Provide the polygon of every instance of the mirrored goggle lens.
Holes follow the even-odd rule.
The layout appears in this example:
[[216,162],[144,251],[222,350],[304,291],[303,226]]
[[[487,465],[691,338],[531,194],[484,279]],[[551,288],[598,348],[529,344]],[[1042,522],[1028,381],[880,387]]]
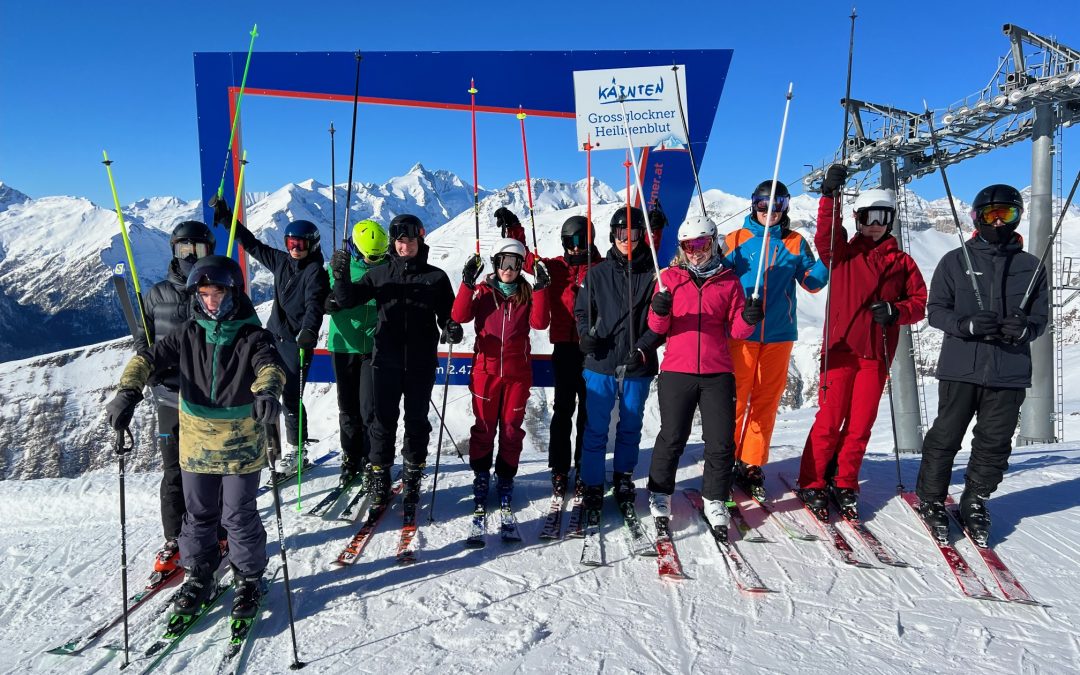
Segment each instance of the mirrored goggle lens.
[[619,227],[615,229],[615,238],[619,241],[627,241],[628,237],[631,242],[636,242],[640,240],[643,231],[639,229],[630,229],[623,227]]
[[182,259],[186,259],[193,255],[197,260],[211,254],[210,246],[207,242],[183,240],[176,242],[173,247],[173,253],[176,258]]
[[712,249],[712,238],[707,236],[681,241],[680,245],[684,252],[689,253],[694,253]]
[[510,254],[502,254],[496,257],[495,264],[497,270],[506,270],[519,271],[522,267],[523,261],[519,256]]
[[885,227],[892,225],[895,214],[893,210],[881,208],[871,208],[857,212],[856,219],[859,225],[877,225]]
[[579,232],[572,235],[564,235],[562,238],[562,244],[565,249],[583,249],[587,248],[587,234],[583,232]]
[[310,244],[308,240],[302,238],[290,236],[285,236],[285,243],[287,250],[295,250],[304,251],[308,250]]
[[412,240],[424,235],[416,227],[409,223],[399,223],[394,225],[390,228],[389,235],[392,240]]
[[[785,212],[788,208],[790,199],[786,196],[774,196],[772,213]],[[754,210],[760,212],[765,212],[768,208],[768,196],[755,196],[752,201]]]
[[974,220],[986,224],[991,224],[1000,219],[1004,224],[1011,225],[1019,222],[1021,215],[1021,211],[1017,206],[1009,205],[998,205],[992,204],[983,207],[977,211],[977,216]]

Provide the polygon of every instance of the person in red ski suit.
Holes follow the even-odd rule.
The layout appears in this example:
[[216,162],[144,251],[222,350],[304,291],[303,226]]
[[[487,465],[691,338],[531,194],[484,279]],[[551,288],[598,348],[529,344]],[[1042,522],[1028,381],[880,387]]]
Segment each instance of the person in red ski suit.
[[924,318],[928,291],[915,261],[900,249],[896,239],[890,234],[896,211],[892,190],[865,190],[854,203],[857,232],[849,241],[838,210],[834,213],[834,201],[846,180],[846,169],[841,165],[830,166],[822,186],[815,241],[820,257],[828,267],[831,259],[830,297],[822,350],[827,364],[820,376],[819,409],[805,445],[799,476],[800,497],[816,514],[828,513],[827,468],[834,462],[831,496],[846,516],[857,517],[858,475],[898,339],[900,325],[914,324]]
[[550,279],[542,262],[535,265],[536,284],[532,286],[520,275],[525,257],[525,247],[515,239],[504,238],[497,242],[491,259],[495,272],[477,284],[482,265],[478,256],[470,257],[463,270],[462,281],[451,312],[451,319],[460,324],[475,321],[474,361],[470,384],[475,422],[472,427],[469,448],[470,465],[474,472],[474,496],[481,501],[486,500],[496,433],[499,437],[499,452],[494,464],[500,500],[508,505],[522,447],[525,408],[532,382],[530,329],[542,330],[548,328],[550,317],[546,288]]

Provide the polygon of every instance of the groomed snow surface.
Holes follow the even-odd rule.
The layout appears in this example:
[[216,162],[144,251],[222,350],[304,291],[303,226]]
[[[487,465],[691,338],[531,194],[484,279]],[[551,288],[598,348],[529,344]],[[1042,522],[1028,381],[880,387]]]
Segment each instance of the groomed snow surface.
[[[544,439],[527,438],[515,496],[524,543],[510,546],[499,541],[492,517],[486,549],[463,548],[471,505],[471,473],[446,446],[439,482],[435,524],[428,524],[431,479],[425,479],[417,564],[401,567],[393,559],[401,508],[397,502],[354,567],[337,570],[330,565],[358,525],[298,514],[296,484],[283,490],[287,539],[301,658],[308,673],[487,672],[761,672],[778,673],[893,672],[1066,673],[1080,668],[1080,517],[1080,443],[1018,448],[1005,481],[990,503],[994,519],[992,543],[1029,591],[1047,607],[965,599],[923,528],[895,495],[896,478],[885,401],[863,469],[862,510],[869,525],[911,568],[854,569],[835,561],[825,543],[789,540],[755,508],[743,510],[774,542],[738,546],[775,593],[748,597],[736,590],[713,543],[681,494],[673,500],[675,542],[688,578],[660,580],[654,558],[630,559],[616,511],[608,504],[604,529],[605,566],[580,567],[581,540],[542,541],[537,538],[549,496]],[[118,481],[114,471],[61,479],[0,482],[0,664],[6,672],[86,672],[117,669],[122,656],[102,646],[123,640],[119,626],[79,656],[44,654],[120,608]],[[156,474],[135,474],[127,480],[128,551],[133,589],[148,574],[160,539]],[[267,600],[247,672],[286,672],[292,659],[283,585],[276,584]],[[167,660],[160,672],[209,672],[215,667],[228,632],[224,602]],[[784,414],[778,422],[767,482],[774,496],[782,491],[778,473],[793,477],[813,409]],[[315,457],[337,446],[330,395],[312,410],[313,433],[324,438],[312,451]],[[312,470],[302,489],[305,510],[336,482],[337,460]],[[696,435],[683,457],[678,487],[699,487],[702,446]],[[132,615],[132,654],[137,657],[156,638],[161,624],[147,625],[145,607]],[[468,423],[460,386],[451,388],[451,434],[463,447]],[[651,532],[644,487],[651,451],[644,449],[637,470],[638,510]],[[269,538],[270,570],[279,564],[271,497],[260,498]],[[973,549],[964,541],[959,549],[991,589],[997,589]],[[902,459],[904,484],[913,487],[919,461],[909,454]],[[952,480],[954,492],[962,485],[962,453]],[[655,421],[647,419],[646,449],[655,435]],[[874,559],[856,543],[860,558]]]

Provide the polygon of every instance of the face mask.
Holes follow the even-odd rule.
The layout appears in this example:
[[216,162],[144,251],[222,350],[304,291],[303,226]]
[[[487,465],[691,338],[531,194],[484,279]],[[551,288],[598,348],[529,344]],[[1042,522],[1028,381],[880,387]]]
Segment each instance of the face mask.
[[997,227],[987,224],[978,224],[979,236],[987,242],[991,244],[998,245],[1007,243],[1011,241],[1016,229],[1016,225],[1004,225]]

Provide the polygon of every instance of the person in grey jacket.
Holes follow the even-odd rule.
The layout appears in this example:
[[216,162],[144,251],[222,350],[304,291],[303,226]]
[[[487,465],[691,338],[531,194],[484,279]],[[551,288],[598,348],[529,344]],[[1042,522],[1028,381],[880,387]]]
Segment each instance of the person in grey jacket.
[[[937,370],[939,385],[938,415],[925,438],[916,490],[920,503],[920,513],[939,540],[948,537],[948,520],[944,507],[954,460],[973,415],[977,419],[959,508],[965,529],[980,546],[987,542],[990,519],[984,503],[997,488],[1007,467],[1020,408],[1031,381],[1030,343],[1046,331],[1049,311],[1046,273],[1037,257],[1024,251],[1022,238],[1015,233],[1024,209],[1020,193],[1010,185],[990,185],[978,193],[971,208],[976,234],[965,244],[982,300],[981,308],[970,283],[962,248],[943,256],[934,273],[928,304],[929,323],[945,333]],[[1037,280],[1026,306],[1020,306],[1032,277]]]

